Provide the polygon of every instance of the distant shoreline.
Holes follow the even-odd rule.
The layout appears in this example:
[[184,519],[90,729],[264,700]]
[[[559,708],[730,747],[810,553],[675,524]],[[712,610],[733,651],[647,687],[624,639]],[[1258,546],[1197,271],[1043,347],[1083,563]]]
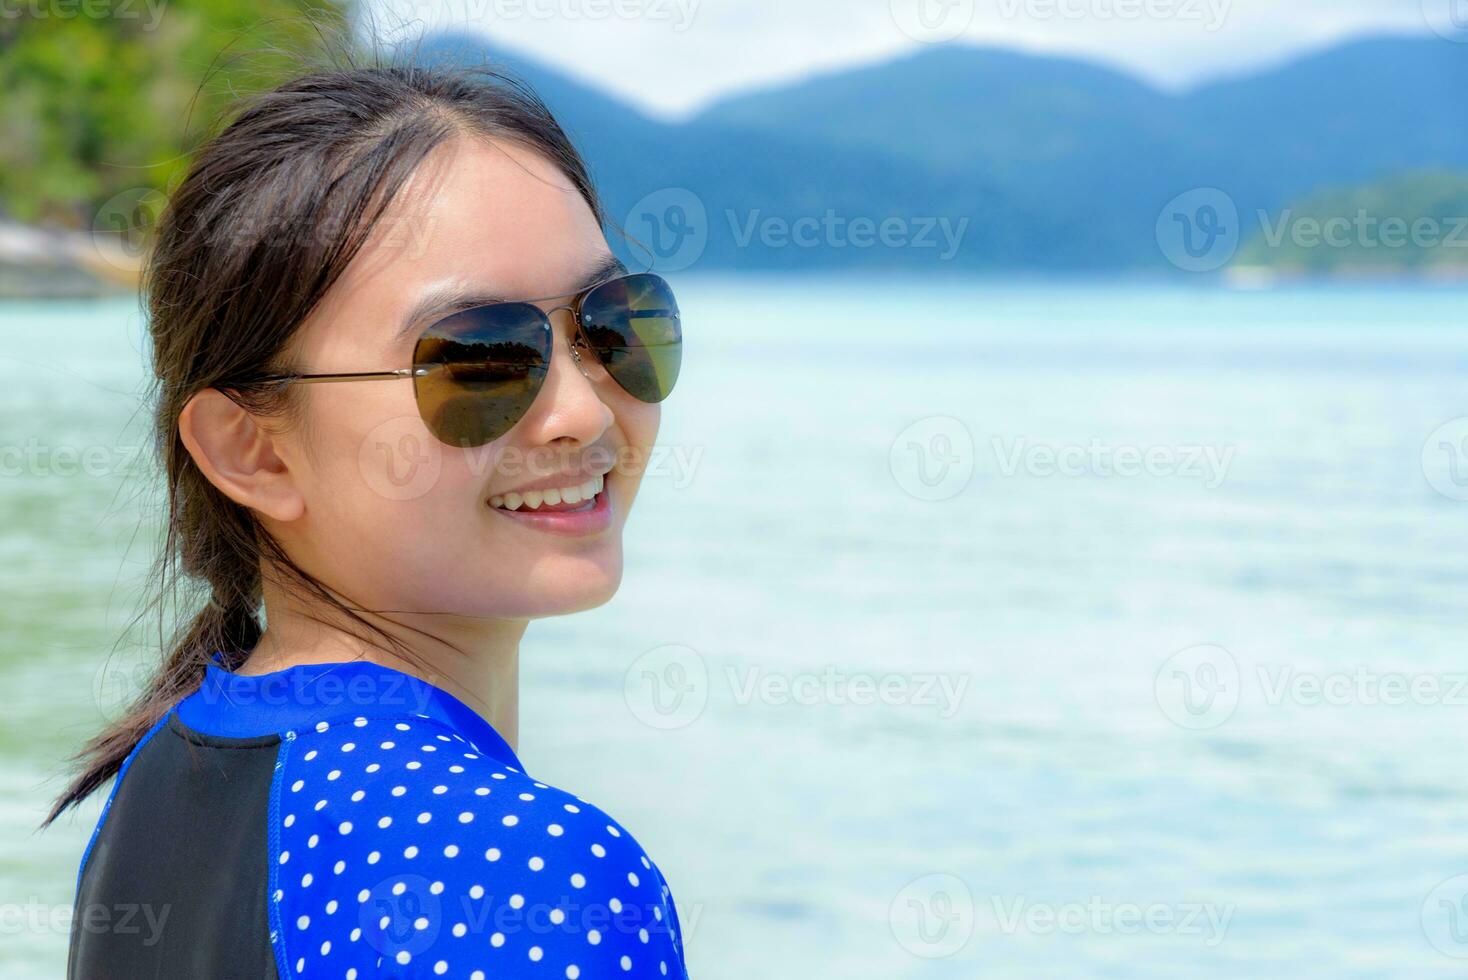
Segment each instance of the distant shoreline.
[[144,258],[127,248],[121,236],[28,225],[0,220],[0,298],[14,299],[73,298],[97,297],[137,292]]
[[[134,253],[119,235],[49,228],[0,221],[0,300],[108,298],[137,293],[146,256]],[[1052,269],[940,269],[927,273],[905,266],[893,266],[889,271],[896,277],[987,280],[1018,278],[1042,281],[1195,282],[1242,290],[1266,290],[1289,287],[1342,285],[1404,287],[1439,287],[1468,286],[1468,264],[1423,266],[1346,265],[1324,272],[1282,266],[1233,264],[1214,273],[1180,277],[1161,267],[1115,270],[1081,269],[1062,273]],[[823,275],[880,274],[883,269],[836,265],[801,268],[794,278],[818,278]],[[692,268],[683,274],[725,276],[766,275],[778,269]]]
[[1232,287],[1244,289],[1266,289],[1284,286],[1317,284],[1330,285],[1441,286],[1468,285],[1468,265],[1438,265],[1418,268],[1362,265],[1356,266],[1344,265],[1324,273],[1283,266],[1236,265],[1224,268],[1219,275]]

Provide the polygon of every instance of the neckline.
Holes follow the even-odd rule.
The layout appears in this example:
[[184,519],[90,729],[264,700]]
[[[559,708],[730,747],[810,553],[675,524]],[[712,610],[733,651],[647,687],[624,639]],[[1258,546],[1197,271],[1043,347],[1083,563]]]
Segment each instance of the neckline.
[[463,735],[481,752],[518,770],[522,768],[515,752],[487,720],[455,696],[425,680],[387,666],[364,660],[297,665],[266,673],[250,675],[238,674],[222,666],[223,653],[213,652],[200,687],[174,708],[181,723],[200,733],[225,738],[246,738],[300,732],[343,718],[421,717],[438,721]]

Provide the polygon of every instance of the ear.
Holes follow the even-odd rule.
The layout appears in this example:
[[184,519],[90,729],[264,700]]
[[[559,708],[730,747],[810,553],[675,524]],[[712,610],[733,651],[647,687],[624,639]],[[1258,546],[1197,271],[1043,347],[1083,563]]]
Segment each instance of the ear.
[[280,522],[297,520],[305,513],[304,500],[274,442],[275,436],[260,425],[255,417],[218,389],[208,388],[194,395],[181,412],[178,424],[182,441],[206,479],[233,501]]

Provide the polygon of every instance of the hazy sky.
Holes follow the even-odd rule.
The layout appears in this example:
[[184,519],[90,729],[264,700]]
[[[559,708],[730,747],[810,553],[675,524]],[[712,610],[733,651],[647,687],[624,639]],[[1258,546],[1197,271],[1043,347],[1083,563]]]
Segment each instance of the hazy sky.
[[724,93],[845,65],[875,61],[949,39],[1079,55],[1114,63],[1169,87],[1240,71],[1344,38],[1367,33],[1414,33],[1432,36],[1431,28],[1456,21],[1468,27],[1468,0],[374,0],[385,25],[409,23],[422,27],[468,26],[663,114],[683,114]]

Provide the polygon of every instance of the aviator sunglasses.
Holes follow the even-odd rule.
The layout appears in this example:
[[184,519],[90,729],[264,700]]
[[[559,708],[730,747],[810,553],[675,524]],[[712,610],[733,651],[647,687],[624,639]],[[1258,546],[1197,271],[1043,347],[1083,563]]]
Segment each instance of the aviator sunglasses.
[[591,355],[623,390],[640,401],[657,404],[670,394],[679,374],[682,344],[680,314],[669,283],[653,273],[620,275],[585,289],[565,305],[546,311],[530,302],[501,302],[464,309],[430,324],[416,340],[411,368],[376,372],[272,375],[257,379],[261,383],[318,383],[413,378],[418,411],[431,432],[443,443],[463,449],[481,446],[505,434],[527,413],[543,385],[552,358],[554,336],[550,314],[567,308],[575,321],[569,350],[580,371],[590,379],[582,351]]

